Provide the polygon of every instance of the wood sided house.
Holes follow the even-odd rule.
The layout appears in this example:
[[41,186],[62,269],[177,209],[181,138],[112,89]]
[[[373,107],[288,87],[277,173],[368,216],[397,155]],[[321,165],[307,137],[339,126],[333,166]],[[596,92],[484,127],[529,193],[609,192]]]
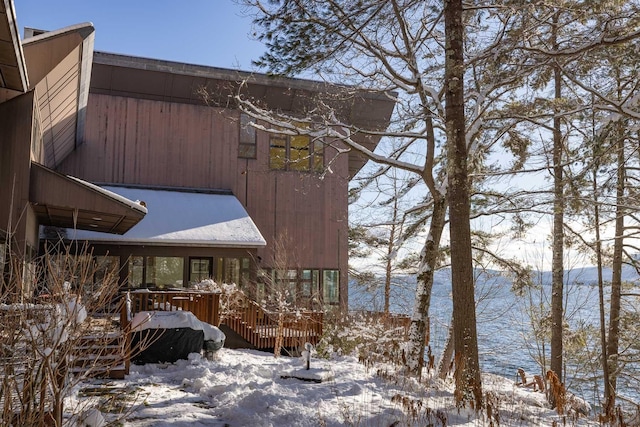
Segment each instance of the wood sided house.
[[[6,272],[8,252],[16,253],[27,265],[53,241],[90,242],[93,257],[107,268],[119,269],[121,289],[132,291],[146,289],[150,292],[132,292],[135,308],[149,307],[141,298],[171,298],[175,307],[202,311],[212,322],[220,314],[193,305],[202,300],[189,293],[189,288],[209,277],[219,283],[235,283],[251,297],[241,318],[227,320],[230,326],[256,347],[269,347],[255,326],[268,317],[260,308],[268,280],[284,284],[311,310],[348,307],[347,269],[348,184],[367,160],[354,151],[338,155],[339,141],[313,141],[308,135],[286,136],[272,134],[249,126],[252,119],[238,109],[231,96],[239,91],[266,107],[295,116],[306,114],[322,94],[337,93],[337,87],[309,80],[274,77],[218,68],[93,51],[94,27],[87,23],[49,32],[27,29],[21,42],[11,0],[0,2],[0,223],[5,243],[0,250],[0,265]],[[382,93],[350,90],[350,96],[334,102],[340,119],[361,129],[384,130],[389,124],[394,102]],[[379,139],[356,134],[359,143],[373,149]],[[26,279],[18,292],[26,295],[35,291]]]

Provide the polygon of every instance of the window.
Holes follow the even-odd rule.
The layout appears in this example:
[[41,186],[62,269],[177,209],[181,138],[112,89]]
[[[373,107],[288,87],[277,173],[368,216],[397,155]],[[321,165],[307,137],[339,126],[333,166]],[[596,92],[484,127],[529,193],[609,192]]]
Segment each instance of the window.
[[339,270],[323,270],[323,296],[325,304],[337,304],[339,301]]
[[144,278],[143,274],[144,272],[144,257],[140,256],[132,256],[129,261],[128,286],[136,288],[142,286]]
[[147,287],[170,288],[183,287],[184,261],[183,257],[158,257],[132,256],[129,261],[128,278],[128,286],[132,288]]
[[300,280],[301,286],[301,293],[304,298],[309,298],[317,294],[318,290],[319,276],[319,270],[302,269]]
[[247,288],[250,282],[250,266],[251,268],[250,259],[248,258],[241,258],[240,277],[240,288],[243,289]]
[[287,162],[287,140],[284,136],[274,135],[270,137],[270,158],[269,162],[270,168],[274,170],[285,170]]
[[95,256],[95,262],[96,264],[94,276],[94,282],[98,285],[107,284],[119,281],[119,268],[120,258],[117,256]]
[[183,275],[184,259],[181,257],[151,257],[147,257],[146,268],[146,285],[149,287],[168,288],[183,287]]
[[225,258],[224,262],[225,268],[223,280],[223,283],[232,284],[236,284],[236,285],[240,283],[240,259],[236,258]]
[[189,282],[195,284],[199,283],[206,279],[209,279],[212,275],[212,258],[190,258],[190,263]]
[[[320,141],[311,141],[310,135],[271,135],[270,140],[269,165],[272,170],[284,170],[308,172],[309,171],[322,172],[324,168],[324,144]],[[305,124],[299,124],[301,128],[309,126]]]
[[239,145],[238,158],[249,158],[256,159],[256,129],[251,125],[252,119],[248,114],[241,113],[239,122],[240,126],[239,133]]

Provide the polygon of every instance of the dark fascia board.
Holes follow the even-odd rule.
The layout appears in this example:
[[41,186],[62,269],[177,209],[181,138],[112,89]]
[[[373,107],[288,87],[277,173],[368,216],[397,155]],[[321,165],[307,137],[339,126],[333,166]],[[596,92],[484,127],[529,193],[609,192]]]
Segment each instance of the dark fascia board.
[[20,85],[22,87],[12,87],[8,89],[18,90],[23,93],[27,91],[29,84],[28,76],[26,70],[26,66],[22,49],[17,22],[15,7],[12,0],[1,0],[3,5],[6,18],[6,22],[2,22],[1,25],[7,25],[11,38],[11,42],[14,52],[17,71],[19,75]]
[[228,195],[234,195],[231,189],[217,189],[193,187],[181,187],[157,185],[132,184],[122,183],[96,182],[95,185],[102,187],[106,186],[113,187],[140,189],[180,192],[189,193],[211,194]]
[[222,68],[141,57],[106,52],[94,51],[94,62],[99,64],[176,74],[180,74],[214,80],[233,81],[245,80],[250,83],[273,87],[284,87],[288,89],[299,89],[314,92],[337,92],[346,88],[358,90],[362,97],[377,100],[386,100],[390,102],[398,94],[392,91],[387,94],[381,91],[357,88],[345,85],[340,85],[307,79],[293,78]]

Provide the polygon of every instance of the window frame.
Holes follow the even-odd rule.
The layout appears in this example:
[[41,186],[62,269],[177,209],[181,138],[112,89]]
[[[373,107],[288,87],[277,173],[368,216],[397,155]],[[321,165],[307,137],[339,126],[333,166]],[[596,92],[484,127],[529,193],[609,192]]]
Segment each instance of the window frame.
[[[296,135],[270,134],[269,139],[269,169],[272,170],[297,172],[308,173],[322,173],[325,167],[324,162],[324,156],[325,145],[321,140],[313,138],[309,135],[300,134]],[[280,161],[273,161],[279,158],[274,155],[274,149],[284,150],[284,154],[282,157],[282,165]],[[298,144],[300,140],[306,140],[306,144],[302,145]],[[301,151],[307,152],[301,155]],[[292,153],[298,154],[292,157]]]
[[238,144],[238,158],[251,159],[257,159],[257,129],[250,125],[253,120],[247,113],[240,113],[240,117],[238,121],[239,125]]
[[[340,302],[340,269],[322,269],[322,295],[323,301],[325,305],[338,305]],[[334,297],[327,287],[329,280],[327,281],[328,275],[335,274],[335,281],[332,281],[335,286],[335,295]]]

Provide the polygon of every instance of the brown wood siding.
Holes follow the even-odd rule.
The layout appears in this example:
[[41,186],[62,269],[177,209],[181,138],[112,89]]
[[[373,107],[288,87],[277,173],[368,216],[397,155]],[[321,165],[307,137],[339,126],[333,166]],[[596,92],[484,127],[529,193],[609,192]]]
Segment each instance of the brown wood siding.
[[34,93],[31,91],[27,93],[0,104],[0,150],[2,154],[0,158],[0,199],[3,203],[0,207],[0,230],[9,230],[13,233],[17,245],[14,249],[20,254],[24,254],[25,240],[33,240],[34,230],[27,230],[27,222],[37,229],[37,223],[28,220],[29,198],[30,165],[34,111]]
[[[306,172],[276,171],[269,170],[269,135],[258,131],[256,159],[238,159],[239,128],[237,111],[189,104],[184,104],[90,93],[85,138],[85,143],[66,159],[58,170],[94,182],[217,189],[230,189],[245,207],[267,241],[267,246],[256,253],[263,259],[262,266],[268,267],[273,259],[272,250],[275,238],[285,231],[293,243],[291,250],[292,267],[341,270],[341,283],[346,285],[347,263],[347,222],[348,156],[342,156],[334,161],[322,180],[318,174]],[[328,148],[324,160],[333,159],[334,151]]]
[[37,83],[36,88],[40,110],[40,115],[45,151],[45,164],[50,167],[54,167],[75,148],[78,103],[79,71],[77,64],[80,53],[80,47],[74,49],[52,70]]
[[61,172],[81,177],[90,181],[97,182],[204,188],[233,188],[237,166],[237,122],[228,118],[225,110],[199,106],[95,94],[90,94],[85,135],[85,143],[57,169]]

